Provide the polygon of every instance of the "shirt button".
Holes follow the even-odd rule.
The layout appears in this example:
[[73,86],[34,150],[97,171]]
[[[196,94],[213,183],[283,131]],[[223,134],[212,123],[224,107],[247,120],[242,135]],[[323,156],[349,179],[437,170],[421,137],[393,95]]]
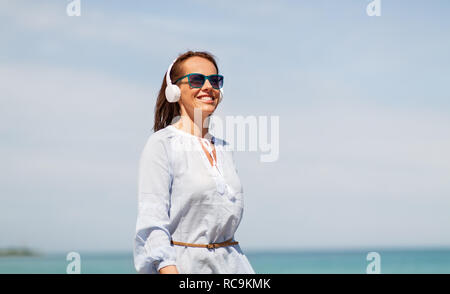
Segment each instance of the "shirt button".
[[223,183],[222,182],[218,182],[217,185],[217,189],[220,194],[224,194],[225,190],[225,187]]

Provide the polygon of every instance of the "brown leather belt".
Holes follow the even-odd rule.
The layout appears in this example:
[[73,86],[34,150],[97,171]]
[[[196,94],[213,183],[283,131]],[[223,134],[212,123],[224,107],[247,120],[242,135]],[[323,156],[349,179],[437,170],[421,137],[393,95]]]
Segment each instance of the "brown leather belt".
[[224,242],[220,243],[200,244],[196,244],[180,242],[175,241],[171,240],[171,244],[174,245],[184,246],[193,247],[199,247],[211,249],[228,246],[235,245],[236,245],[240,242],[234,241],[232,243],[232,238]]

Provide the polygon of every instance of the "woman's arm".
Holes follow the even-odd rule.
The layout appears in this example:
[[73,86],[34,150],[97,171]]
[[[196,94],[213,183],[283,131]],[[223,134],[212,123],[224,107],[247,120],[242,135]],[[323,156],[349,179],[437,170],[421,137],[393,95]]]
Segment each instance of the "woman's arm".
[[175,265],[171,265],[164,267],[160,269],[159,273],[162,274],[179,274],[179,273]]
[[140,159],[139,169],[138,202],[138,212],[136,228],[134,257],[136,270],[140,273],[157,273],[164,267],[176,265],[176,252],[174,247],[170,243],[171,235],[169,231],[171,221],[169,217],[170,201],[171,178],[170,167],[168,156],[163,139],[153,134],[148,141],[144,149]]

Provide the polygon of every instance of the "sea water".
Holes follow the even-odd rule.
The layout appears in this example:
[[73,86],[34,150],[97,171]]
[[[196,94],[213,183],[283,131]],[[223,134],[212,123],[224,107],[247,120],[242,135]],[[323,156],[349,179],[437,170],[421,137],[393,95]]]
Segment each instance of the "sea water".
[[[246,255],[256,273],[265,274],[299,274],[303,273],[332,274],[365,274],[371,260],[367,260],[367,256],[370,251],[319,251],[315,252],[307,251],[247,251]],[[382,250],[376,251],[380,258],[380,270],[381,274],[426,273],[450,273],[450,249],[420,250],[397,250]],[[0,273],[33,274],[53,273],[58,274],[65,274],[70,261],[65,260],[67,253],[53,253],[35,257],[0,257]],[[79,252],[81,274],[135,274],[132,252],[116,253],[99,253]]]

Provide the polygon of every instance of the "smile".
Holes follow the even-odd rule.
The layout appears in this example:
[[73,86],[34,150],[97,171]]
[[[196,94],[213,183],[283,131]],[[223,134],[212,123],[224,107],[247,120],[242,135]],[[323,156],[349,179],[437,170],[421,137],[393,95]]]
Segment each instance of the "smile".
[[202,101],[202,102],[209,103],[213,103],[214,101],[214,99],[210,96],[202,96],[195,98]]

